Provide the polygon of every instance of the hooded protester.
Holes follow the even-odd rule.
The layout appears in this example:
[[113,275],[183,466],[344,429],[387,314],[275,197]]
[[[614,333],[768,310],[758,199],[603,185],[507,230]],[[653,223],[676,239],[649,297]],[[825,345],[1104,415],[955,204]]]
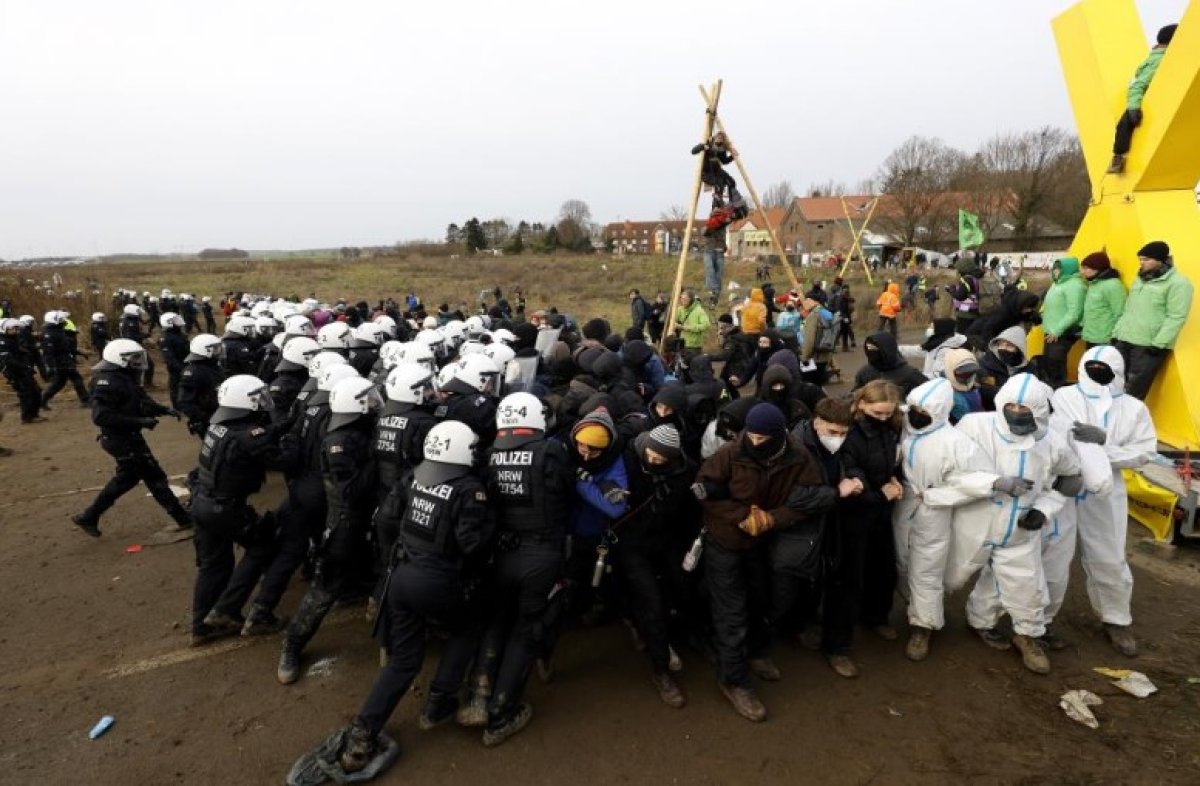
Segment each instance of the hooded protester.
[[[771,357],[784,348],[781,337],[772,329],[770,329],[756,337],[756,348],[754,359],[753,374],[757,389],[762,387],[762,378]],[[750,336],[752,340],[755,336]]]
[[1188,317],[1193,294],[1193,284],[1175,268],[1167,243],[1153,240],[1138,252],[1139,272],[1132,285],[1124,311],[1113,331],[1113,344],[1122,354],[1127,370],[1126,393],[1140,400],[1145,400],[1160,367],[1175,344]]
[[711,355],[712,361],[724,363],[719,377],[726,385],[726,389],[731,398],[737,398],[739,388],[746,384],[752,375],[754,366],[755,342],[744,334],[740,328],[733,324],[732,316],[725,314],[718,319],[718,336],[721,346],[719,351]]
[[[648,343],[639,338],[632,338],[627,337],[620,351],[622,363],[630,372],[635,383],[635,389],[645,401],[651,398],[665,381],[665,370],[662,360]],[[711,364],[709,370],[711,374]]]
[[760,288],[753,288],[750,293],[749,302],[744,305],[741,311],[741,327],[743,332],[749,335],[763,334],[768,328],[768,311],[764,301],[764,291]]
[[758,400],[774,404],[784,413],[789,431],[799,422],[811,418],[811,410],[795,396],[795,381],[791,372],[785,365],[776,364],[768,367],[763,376],[762,384],[757,393]]
[[783,414],[771,404],[759,403],[748,412],[740,438],[723,446],[700,468],[695,489],[702,502],[707,541],[703,559],[706,580],[711,598],[720,687],[737,712],[748,720],[759,722],[766,719],[766,711],[749,681],[751,673],[765,680],[779,680],[779,670],[769,657],[769,634],[764,617],[770,606],[763,536],[774,529],[786,530],[810,518],[792,496],[796,486],[820,486],[823,478],[819,466],[798,441],[788,435]]
[[1127,293],[1117,270],[1113,268],[1107,255],[1103,250],[1089,255],[1082,260],[1082,274],[1088,283],[1084,304],[1082,323],[1082,337],[1089,348],[1110,343],[1114,329],[1125,308]]
[[1001,295],[998,307],[974,322],[967,335],[978,346],[984,346],[1002,332],[1016,326],[1041,324],[1041,316],[1038,310],[1040,303],[1039,296],[1016,286],[1008,286]]
[[575,491],[576,497],[568,530],[572,539],[566,571],[582,591],[576,597],[576,610],[587,612],[596,600],[590,590],[593,567],[601,546],[607,548],[606,541],[611,524],[627,512],[629,480],[622,454],[624,446],[609,411],[601,406],[583,416],[571,430],[571,452],[576,472]]
[[696,355],[689,365],[689,374],[691,381],[685,386],[690,402],[693,396],[709,400],[715,403],[720,401],[725,388],[723,383],[714,376],[711,357],[707,355]]
[[1061,607],[1068,581],[1077,530],[1089,599],[1115,649],[1125,656],[1137,655],[1137,645],[1130,631],[1133,578],[1127,562],[1125,546],[1129,506],[1123,470],[1145,466],[1157,453],[1157,436],[1149,410],[1141,401],[1124,393],[1124,362],[1119,352],[1109,345],[1089,349],[1079,361],[1077,385],[1061,388],[1053,396],[1052,427],[1064,434],[1070,434],[1081,463],[1083,487],[1057,517],[1060,543],[1054,553],[1043,547],[1043,560],[1051,599],[1046,611],[1048,625]]
[[805,381],[798,358],[794,352],[785,349],[775,352],[769,359],[767,365],[768,369],[777,365],[781,365],[788,369],[793,379],[792,392],[792,397],[804,404],[810,411],[814,409],[817,403],[828,396],[825,391],[820,385]]
[[877,379],[881,379],[891,382],[899,387],[903,395],[927,381],[922,373],[907,363],[900,353],[895,337],[889,332],[880,332],[869,335],[864,343],[864,351],[868,362],[856,374],[854,384],[856,390]]
[[635,388],[637,381],[632,371],[622,365],[621,357],[616,352],[606,351],[594,360],[592,365],[593,375],[599,384],[598,390],[609,394],[616,402],[619,416],[641,410],[643,406],[643,400]]
[[929,380],[943,375],[945,368],[945,355],[950,350],[967,346],[967,337],[955,332],[955,321],[950,318],[939,318],[934,320],[926,339],[920,345],[900,345],[899,350],[901,355],[907,358],[923,358],[922,372]]
[[734,440],[744,427],[745,418],[751,408],[761,403],[757,398],[746,397],[732,400],[717,413],[717,417],[707,426],[701,440],[701,455],[702,459],[708,459],[725,444]]
[[1066,362],[1071,348],[1080,337],[1086,291],[1086,285],[1079,273],[1080,263],[1075,257],[1064,257],[1053,264],[1051,271],[1053,283],[1045,295],[1042,315],[1043,319],[1042,325],[1045,336],[1043,359],[1044,381],[1054,389],[1065,384],[1067,375]]
[[966,349],[952,349],[946,355],[946,368],[943,376],[950,382],[953,389],[953,407],[949,417],[950,424],[956,424],[965,414],[983,411],[983,403],[979,387],[978,377],[980,368],[973,353]]
[[1011,376],[1021,373],[1028,373],[1041,379],[1041,356],[1030,358],[1027,354],[1027,337],[1024,329],[1018,325],[1004,330],[1000,335],[990,341],[986,351],[980,358],[979,382],[984,411],[995,411],[995,396],[998,391]]
[[[1080,462],[1063,437],[1049,428],[1051,389],[1029,374],[1018,374],[1009,379],[996,395],[997,412],[969,414],[955,427],[974,441],[986,458],[988,470],[999,476],[990,499],[955,510],[953,546],[946,584],[953,590],[965,583],[976,570],[983,567],[967,602],[967,621],[988,647],[1005,651],[1015,645],[1026,668],[1041,675],[1050,672],[1050,663],[1039,641],[1045,632],[1044,576],[1041,557],[1042,536],[1037,532],[1058,515],[1067,500],[1053,487],[1060,478],[1080,475]],[[1014,635],[1011,640],[995,627],[1005,612],[1011,617]]]
[[660,389],[649,405],[650,420],[654,426],[671,425],[677,429],[685,452],[690,457],[695,458],[699,456],[700,431],[694,428],[690,416],[688,395],[684,385],[677,383],[668,383]]
[[904,494],[895,507],[893,520],[900,587],[908,600],[909,639],[905,651],[908,659],[922,661],[928,656],[931,632],[944,627],[944,581],[951,543],[953,508],[975,500],[990,498],[997,477],[988,470],[987,461],[969,437],[949,425],[956,394],[946,379],[934,379],[914,389],[905,399],[908,407],[901,446]]

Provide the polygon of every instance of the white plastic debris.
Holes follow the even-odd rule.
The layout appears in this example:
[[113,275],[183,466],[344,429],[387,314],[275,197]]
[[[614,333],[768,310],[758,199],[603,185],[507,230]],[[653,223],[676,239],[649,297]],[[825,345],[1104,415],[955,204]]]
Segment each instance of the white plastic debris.
[[318,660],[311,665],[305,674],[310,677],[325,677],[332,676],[334,672],[334,667],[338,660],[337,656],[328,656]]
[[1121,679],[1113,682],[1113,685],[1138,698],[1145,698],[1154,693],[1159,689],[1151,682],[1144,673],[1133,671]]
[[1099,723],[1089,707],[1102,704],[1103,700],[1095,694],[1086,690],[1071,690],[1060,696],[1060,706],[1070,718],[1092,729],[1098,729]]

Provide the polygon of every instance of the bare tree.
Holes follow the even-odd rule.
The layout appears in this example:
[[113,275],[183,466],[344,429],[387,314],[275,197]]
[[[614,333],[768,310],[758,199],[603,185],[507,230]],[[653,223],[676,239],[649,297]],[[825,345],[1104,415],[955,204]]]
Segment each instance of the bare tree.
[[1014,238],[1028,245],[1044,232],[1047,219],[1054,213],[1068,229],[1078,223],[1086,206],[1088,192],[1086,171],[1077,138],[1065,130],[1048,126],[1017,134],[998,135],[985,143],[979,153],[983,166],[997,182],[1001,183],[1012,195],[1011,216]]
[[815,183],[811,184],[808,190],[809,197],[825,197],[842,196],[847,194],[846,185],[842,182],[830,179],[821,183]]
[[783,180],[770,186],[763,192],[762,199],[764,209],[781,208],[786,208],[790,206],[795,198],[795,193],[789,180]]
[[951,224],[950,217],[956,210],[946,195],[952,175],[961,165],[963,154],[938,139],[914,136],[904,142],[886,158],[877,175],[881,192],[889,197],[889,209],[878,215],[878,226],[903,244],[911,246],[920,243],[936,243],[946,238]]
[[559,221],[570,220],[581,227],[586,227],[591,224],[592,218],[590,208],[585,201],[576,199],[570,199],[561,204],[559,215]]
[[660,212],[660,219],[664,221],[681,222],[686,222],[690,214],[683,205],[671,205],[667,210]]

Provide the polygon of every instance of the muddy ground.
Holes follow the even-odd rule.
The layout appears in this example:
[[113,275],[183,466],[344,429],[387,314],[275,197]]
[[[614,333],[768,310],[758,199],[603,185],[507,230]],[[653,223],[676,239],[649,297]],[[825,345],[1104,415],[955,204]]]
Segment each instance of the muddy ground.
[[[857,654],[863,673],[857,681],[838,678],[816,654],[787,641],[776,647],[784,681],[759,686],[770,715],[766,724],[751,724],[736,716],[717,688],[713,668],[702,656],[684,649],[686,709],[673,710],[660,703],[649,682],[649,667],[620,625],[569,633],[562,642],[553,684],[531,683],[534,720],[526,731],[495,750],[483,749],[478,733],[448,726],[421,734],[414,720],[430,675],[428,667],[388,728],[402,742],[403,758],[379,783],[850,783],[1196,783],[1200,769],[1200,685],[1188,680],[1200,677],[1200,559],[1187,549],[1168,562],[1133,546],[1145,532],[1132,524],[1136,627],[1144,652],[1136,661],[1123,660],[1106,645],[1077,574],[1057,628],[1074,646],[1052,656],[1053,674],[1039,677],[1024,670],[1015,654],[990,651],[966,631],[960,595],[950,602],[947,629],[936,636],[930,660],[916,665],[903,658],[902,644],[861,636]],[[126,554],[127,546],[144,543],[168,521],[142,488],[126,496],[103,520],[101,540],[84,537],[68,520],[108,478],[112,463],[95,442],[88,415],[63,391],[47,423],[19,426],[7,390],[0,442],[18,455],[0,460],[0,720],[0,784],[280,784],[294,758],[350,718],[376,672],[376,654],[358,607],[336,611],[307,651],[305,667],[323,663],[291,688],[274,680],[278,640],[232,640],[195,651],[186,647],[194,551],[188,541]],[[148,440],[170,475],[185,473],[193,464],[197,444],[180,423],[166,419]],[[1089,688],[1104,699],[1095,731],[1069,720],[1058,707],[1058,696],[1070,688]],[[1122,693],[1090,670],[1097,665],[1144,670],[1160,691],[1144,701]],[[86,732],[105,714],[116,716],[115,727],[92,742]],[[278,499],[281,486],[275,481],[259,498],[263,506]],[[292,610],[303,586],[298,581],[282,608]]]

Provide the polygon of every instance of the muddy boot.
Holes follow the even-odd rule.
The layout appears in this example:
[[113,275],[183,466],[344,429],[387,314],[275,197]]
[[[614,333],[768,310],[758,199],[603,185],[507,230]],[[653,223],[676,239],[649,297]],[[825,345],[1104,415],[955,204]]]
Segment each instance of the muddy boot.
[[761,702],[752,688],[728,685],[723,682],[719,682],[721,690],[731,703],[739,715],[753,722],[763,722],[766,718],[766,708]]
[[298,644],[285,640],[281,652],[277,668],[277,679],[281,684],[288,685],[295,683],[300,675],[300,662],[301,648]]
[[487,704],[491,693],[490,685],[486,678],[481,678],[474,688],[468,702],[457,710],[456,719],[460,726],[475,728],[485,727],[488,722]]
[[253,606],[241,630],[242,637],[251,637],[269,635],[279,632],[283,627],[284,622],[268,609],[260,606]]
[[686,700],[678,685],[668,672],[653,673],[652,682],[661,700],[670,707],[681,708],[686,705]]
[[1021,655],[1024,666],[1032,672],[1039,674],[1048,674],[1050,670],[1050,662],[1038,641],[1028,636],[1017,634],[1012,638],[1012,643]]
[[832,669],[840,676],[846,678],[855,678],[859,676],[859,670],[855,662],[847,655],[839,655],[827,655],[827,660]]
[[911,630],[909,639],[906,646],[905,654],[908,659],[918,662],[924,660],[928,657],[931,631],[927,628],[918,626],[914,626]]
[[418,719],[418,726],[423,732],[432,729],[454,718],[459,707],[458,697],[450,694],[431,692],[423,709]]
[[343,747],[337,760],[345,774],[357,773],[365,768],[375,756],[378,750],[377,741],[364,729],[356,724],[352,724],[346,731]]
[[100,537],[101,533],[98,527],[98,522],[93,518],[88,516],[86,513],[76,514],[71,516],[71,521],[85,533],[93,537]]
[[749,667],[751,672],[757,677],[762,680],[772,682],[779,681],[782,675],[775,663],[768,657],[761,658],[753,658],[749,660]]
[[977,634],[986,645],[996,650],[1005,651],[1011,649],[1012,645],[1012,641],[1001,632],[995,628],[987,629],[974,629]]
[[226,614],[213,611],[206,616],[201,624],[192,631],[190,639],[190,646],[195,647],[223,638],[236,635],[241,631],[244,621]]
[[1037,640],[1044,650],[1055,651],[1060,651],[1065,649],[1070,645],[1067,641],[1060,637],[1047,625],[1044,635]]
[[1110,164],[1106,171],[1107,174],[1118,174],[1123,173],[1126,161],[1126,156],[1119,154],[1114,155]]
[[1111,644],[1117,652],[1127,657],[1136,657],[1138,653],[1138,645],[1131,632],[1130,627],[1105,623],[1104,628]]
[[528,703],[522,703],[510,718],[503,722],[496,725],[489,725],[483,733],[482,742],[487,747],[495,747],[527,726],[532,717],[532,706]]

